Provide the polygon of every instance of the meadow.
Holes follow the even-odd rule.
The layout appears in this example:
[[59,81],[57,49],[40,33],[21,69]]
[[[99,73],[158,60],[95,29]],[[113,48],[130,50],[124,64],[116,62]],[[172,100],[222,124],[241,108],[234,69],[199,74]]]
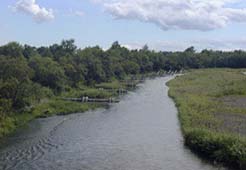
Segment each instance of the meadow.
[[169,82],[168,85],[170,87],[169,96],[173,98],[178,109],[180,122],[185,140],[185,144],[197,153],[211,160],[215,163],[221,163],[241,169],[246,169],[246,79],[245,70],[241,69],[201,69],[199,70],[192,70],[181,76],[179,76]]

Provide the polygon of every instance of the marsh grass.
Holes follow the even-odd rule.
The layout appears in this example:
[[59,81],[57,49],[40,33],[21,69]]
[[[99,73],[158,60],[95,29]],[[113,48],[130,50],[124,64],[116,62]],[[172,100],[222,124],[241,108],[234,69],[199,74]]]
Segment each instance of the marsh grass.
[[18,128],[24,125],[31,120],[35,118],[43,118],[54,115],[64,115],[74,113],[81,113],[86,111],[95,109],[99,107],[103,107],[105,105],[100,104],[86,103],[80,103],[67,101],[63,101],[58,99],[51,99],[47,101],[37,105],[34,107],[30,109],[20,112],[16,113],[12,113],[12,115],[5,118],[6,119],[0,120],[0,138],[8,135],[15,131],[17,127]]
[[116,81],[110,82],[109,82],[97,84],[94,86],[97,88],[110,89],[114,89],[125,88],[125,86],[118,81],[114,80]]
[[[246,70],[220,69],[205,69],[203,70],[193,70],[183,76],[177,77],[168,83],[170,88],[169,92],[169,96],[173,98],[178,108],[181,125],[185,139],[185,144],[195,151],[201,153],[213,161],[220,162],[234,166],[238,168],[245,169],[246,167],[246,129],[245,131],[246,126],[238,126],[246,123],[246,107],[240,107],[236,104],[229,104],[223,98],[228,97],[246,98],[246,76],[242,73]],[[233,100],[230,102],[234,102],[238,100]]]

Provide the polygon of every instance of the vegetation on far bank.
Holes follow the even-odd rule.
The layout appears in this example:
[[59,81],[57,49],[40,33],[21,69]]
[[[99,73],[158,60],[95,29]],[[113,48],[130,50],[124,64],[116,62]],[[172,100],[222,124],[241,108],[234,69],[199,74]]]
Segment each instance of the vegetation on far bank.
[[216,162],[220,162],[237,167],[237,168],[246,169],[246,89],[246,75],[244,74],[245,70],[237,69],[203,69],[199,70],[193,70],[182,76],[177,77],[168,83],[169,87],[170,87],[169,94],[175,101],[178,108],[180,121],[184,136],[186,145],[197,152]]
[[[93,86],[87,86],[81,85],[77,88],[70,88],[66,91],[62,92],[58,95],[51,94],[50,98],[47,97],[42,99],[38,102],[34,102],[29,106],[19,110],[14,110],[4,117],[4,119],[0,119],[0,137],[5,136],[13,132],[17,128],[25,124],[31,120],[35,118],[43,118],[54,115],[64,115],[72,113],[81,113],[86,111],[95,109],[99,107],[104,107],[107,105],[104,103],[83,103],[64,100],[64,98],[79,98],[83,97],[96,98],[106,98],[118,97],[118,94],[116,90],[114,92],[114,89],[122,88],[126,88],[124,85],[116,86],[116,84],[121,84],[117,81],[112,81],[114,82],[109,82],[100,84]],[[100,89],[96,86],[103,86],[105,85],[111,88],[109,89],[113,91],[109,91],[102,89]]]
[[[114,42],[110,48],[105,51],[97,46],[83,49],[77,48],[73,39],[69,40],[64,40],[59,44],[54,44],[47,47],[35,47],[28,45],[21,45],[15,42],[9,43],[0,47],[0,137],[13,129],[13,121],[17,126],[19,117],[35,117],[29,112],[30,108],[35,108],[46,104],[62,97],[78,97],[85,96],[97,98],[111,97],[115,95],[115,91],[109,89],[125,88],[130,87],[134,84],[129,84],[123,80],[141,78],[141,75],[160,71],[179,70],[189,68],[226,67],[238,68],[239,67],[246,67],[246,53],[242,51],[227,52],[204,50],[198,53],[191,47],[182,52],[157,52],[149,50],[146,46],[139,50],[129,50],[121,46],[118,42]],[[71,106],[69,111],[73,112],[79,110],[70,103],[67,107]],[[60,112],[59,107],[52,107],[58,109],[52,112]],[[50,105],[45,109],[49,110]],[[55,102],[58,106],[60,102]]]
[[32,108],[26,109],[17,113],[10,113],[13,115],[10,115],[6,116],[4,120],[1,121],[0,128],[0,137],[2,137],[8,135],[14,131],[19,127],[24,125],[31,120],[35,118],[42,117],[42,118],[54,115],[63,115],[73,113],[79,113],[94,109],[95,109],[102,106],[102,104],[97,104],[83,103],[83,104],[75,102],[66,101],[55,99],[51,99],[49,100],[39,104]]

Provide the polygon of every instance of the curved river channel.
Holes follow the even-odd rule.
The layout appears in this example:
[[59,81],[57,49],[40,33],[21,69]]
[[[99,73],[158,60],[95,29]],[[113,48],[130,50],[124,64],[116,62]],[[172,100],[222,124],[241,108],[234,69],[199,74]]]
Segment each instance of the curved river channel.
[[4,140],[0,150],[0,169],[3,170],[101,170],[216,170],[225,168],[214,167],[210,164],[203,161],[184,147],[177,115],[177,111],[173,102],[168,96],[168,88],[164,84],[174,77],[165,77],[145,81],[136,91],[130,93],[122,98],[121,102],[113,105],[107,109],[101,109],[84,113],[64,116],[56,116],[48,118],[34,120],[25,127],[20,129],[13,135]]

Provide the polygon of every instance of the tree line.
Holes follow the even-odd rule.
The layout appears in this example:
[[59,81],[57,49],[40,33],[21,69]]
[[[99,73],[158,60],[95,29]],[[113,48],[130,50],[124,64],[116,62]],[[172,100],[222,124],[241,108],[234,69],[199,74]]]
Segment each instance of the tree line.
[[193,68],[206,68],[219,67],[242,68],[246,67],[246,52],[242,51],[225,52],[221,51],[204,50],[199,53],[195,51],[194,47],[191,47],[182,52],[157,52],[149,50],[146,46],[139,50],[130,50],[121,46],[118,42],[114,42],[108,50],[104,51],[98,46],[81,49],[76,46],[74,39],[64,40],[59,44],[55,44],[47,47],[35,47],[27,45],[21,45],[16,42],[9,43],[0,47],[0,119],[15,111],[21,110],[33,104],[38,103],[44,98],[55,96],[71,88],[77,88],[81,85],[91,86],[97,83],[106,82],[115,79],[123,79],[128,75],[143,74],[151,72],[157,72],[161,70],[177,70]]

